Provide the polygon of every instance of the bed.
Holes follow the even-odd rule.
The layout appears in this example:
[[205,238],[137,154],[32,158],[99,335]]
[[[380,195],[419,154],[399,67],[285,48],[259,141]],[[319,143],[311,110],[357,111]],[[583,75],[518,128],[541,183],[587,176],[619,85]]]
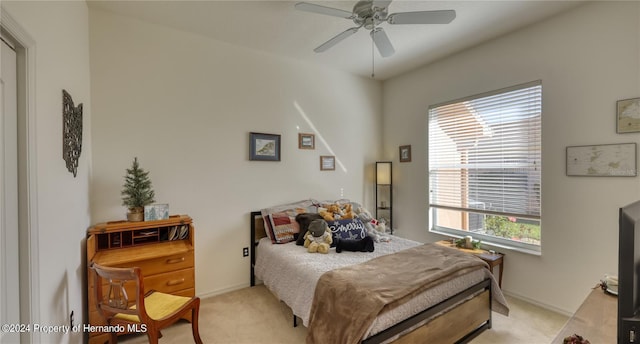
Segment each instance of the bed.
[[[309,331],[307,343],[339,342],[344,343],[466,343],[491,326],[491,308],[503,314],[508,314],[508,306],[495,280],[482,261],[469,255],[460,255],[460,251],[436,245],[424,244],[394,236],[387,242],[377,242],[374,252],[347,252],[337,253],[333,250],[326,254],[311,254],[294,242],[274,244],[265,231],[262,211],[251,212],[251,237],[254,241],[251,250],[251,286],[255,285],[258,278],[280,300],[292,309],[294,327],[300,318]],[[457,261],[472,259],[474,267],[466,267],[436,280],[415,281],[421,286],[410,293],[399,292],[404,297],[379,301],[394,293],[390,286],[396,284],[401,287],[411,284],[415,280],[420,280],[420,267],[425,265],[424,271],[435,269],[422,261],[430,261],[440,270],[440,266],[445,265],[450,254],[456,257]],[[381,283],[370,283],[358,289],[350,279],[338,274],[351,275],[365,270],[375,271],[379,275],[391,275]],[[399,267],[406,265],[417,267],[403,273]],[[357,277],[353,275],[355,280],[373,280],[379,277]],[[378,294],[371,294],[367,288],[378,289]],[[369,299],[378,300],[377,304],[369,306]],[[347,298],[335,303],[326,303],[338,299],[342,296]],[[439,259],[424,258],[435,253]],[[344,280],[345,286],[338,287],[336,283]],[[382,273],[385,263],[390,273]],[[352,295],[347,295],[347,290],[353,290]],[[341,323],[349,324],[340,329]]]

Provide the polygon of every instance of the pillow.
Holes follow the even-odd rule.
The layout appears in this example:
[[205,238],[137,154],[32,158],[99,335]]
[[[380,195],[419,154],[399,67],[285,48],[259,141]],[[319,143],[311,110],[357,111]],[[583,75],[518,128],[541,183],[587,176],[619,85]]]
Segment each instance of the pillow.
[[299,233],[300,229],[298,223],[294,220],[295,216],[295,209],[293,214],[291,210],[288,211],[275,213],[267,215],[269,222],[272,242],[280,244],[290,242],[294,240],[294,234]]
[[273,243],[286,243],[294,240],[294,233],[299,233],[299,225],[295,220],[295,216],[300,213],[311,212],[315,211],[315,206],[311,200],[303,200],[297,202],[270,207],[261,210],[261,214],[263,218],[265,226],[265,231],[267,235]]
[[[296,215],[295,220],[299,226],[299,232],[296,239],[296,245],[300,246],[304,245],[305,238],[309,225],[313,220],[318,219],[322,219],[321,215],[317,213],[303,213]],[[296,235],[294,233],[294,238]]]
[[367,236],[366,228],[363,222],[356,218],[354,219],[339,220],[333,221],[329,221],[328,224],[333,236],[334,242],[336,238],[343,239],[358,240],[362,239]]

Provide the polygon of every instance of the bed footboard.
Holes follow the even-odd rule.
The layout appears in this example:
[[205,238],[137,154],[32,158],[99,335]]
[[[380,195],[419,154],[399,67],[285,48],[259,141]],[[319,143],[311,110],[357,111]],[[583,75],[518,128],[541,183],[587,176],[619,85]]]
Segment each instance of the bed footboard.
[[[362,341],[363,344],[375,344],[382,343],[402,333],[415,327],[422,322],[446,310],[446,312],[436,318],[400,337],[393,343],[414,343],[418,342],[439,343],[467,343],[485,330],[492,327],[491,308],[491,280],[487,279],[424,311]],[[452,328],[458,330],[452,332]],[[468,300],[472,295],[476,295]]]

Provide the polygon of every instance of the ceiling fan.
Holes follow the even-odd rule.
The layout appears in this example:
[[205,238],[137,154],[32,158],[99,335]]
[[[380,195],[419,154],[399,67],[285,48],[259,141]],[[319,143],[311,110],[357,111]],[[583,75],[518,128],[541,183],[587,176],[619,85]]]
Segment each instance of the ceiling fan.
[[401,24],[449,24],[456,16],[455,10],[446,10],[403,12],[388,14],[388,7],[392,0],[360,0],[354,6],[352,12],[330,7],[323,6],[306,2],[301,2],[294,4],[297,10],[350,19],[357,25],[340,33],[314,49],[316,53],[324,52],[343,40],[354,34],[362,27],[370,31],[370,35],[374,43],[382,57],[388,57],[393,55],[395,51],[388,37],[383,28],[378,26],[385,22],[392,25]]

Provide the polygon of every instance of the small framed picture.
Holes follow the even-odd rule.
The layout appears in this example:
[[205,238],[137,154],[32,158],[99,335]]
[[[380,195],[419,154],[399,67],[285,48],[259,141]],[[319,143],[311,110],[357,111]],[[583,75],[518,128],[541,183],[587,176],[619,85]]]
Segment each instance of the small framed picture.
[[298,139],[299,149],[311,149],[311,150],[315,149],[315,138],[314,134],[306,133],[299,133],[298,135]]
[[250,149],[250,153],[249,160],[266,161],[280,161],[281,136],[277,134],[268,134],[251,132],[249,145]]
[[152,205],[148,205],[144,206],[144,221],[158,220],[169,219],[169,204],[154,204]]
[[411,162],[411,145],[404,145],[399,147],[399,161],[402,162]]
[[616,105],[617,123],[617,133],[625,133],[640,132],[640,98],[629,99],[621,100],[617,101]]
[[335,170],[335,156],[320,156],[320,170]]

